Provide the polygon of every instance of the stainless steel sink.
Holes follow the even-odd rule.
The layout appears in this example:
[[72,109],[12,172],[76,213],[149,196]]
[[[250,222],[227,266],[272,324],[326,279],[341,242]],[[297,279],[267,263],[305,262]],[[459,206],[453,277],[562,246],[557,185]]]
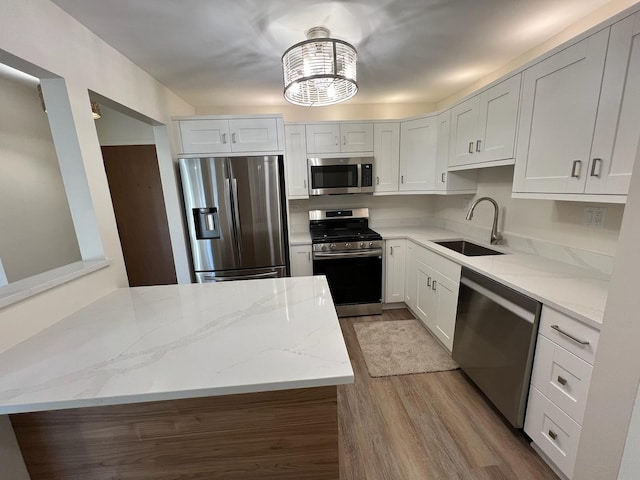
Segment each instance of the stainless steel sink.
[[442,246],[467,256],[503,255],[503,253],[474,243],[463,240],[454,240],[452,241],[436,241],[435,243]]

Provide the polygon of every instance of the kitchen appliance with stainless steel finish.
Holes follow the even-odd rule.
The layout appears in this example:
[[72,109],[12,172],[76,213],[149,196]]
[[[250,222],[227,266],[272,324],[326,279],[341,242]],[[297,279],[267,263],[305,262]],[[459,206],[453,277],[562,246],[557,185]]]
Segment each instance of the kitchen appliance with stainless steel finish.
[[378,314],[382,313],[382,265],[383,243],[380,235],[368,227],[368,208],[359,209],[327,210],[309,211],[312,244],[313,274],[326,276],[337,312],[339,317]]
[[539,302],[482,275],[463,267],[461,277],[452,355],[462,370],[477,386],[514,427],[522,429],[528,393],[541,308]]
[[308,158],[309,195],[349,194],[356,193],[372,193],[374,189],[373,178],[374,157],[349,157],[347,158]]
[[199,283],[249,279],[283,277],[287,275],[288,265],[287,225],[284,204],[285,200],[283,160],[281,156],[249,156],[235,157],[181,158],[179,164],[182,183],[185,213],[190,240],[193,266],[195,280]]

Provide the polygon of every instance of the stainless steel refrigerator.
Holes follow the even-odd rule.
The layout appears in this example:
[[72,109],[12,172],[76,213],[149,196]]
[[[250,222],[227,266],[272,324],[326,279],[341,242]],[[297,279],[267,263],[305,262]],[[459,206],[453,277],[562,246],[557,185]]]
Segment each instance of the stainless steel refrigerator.
[[245,157],[185,158],[178,159],[182,183],[185,212],[190,240],[195,280],[199,283],[246,279],[282,277],[288,275],[288,255],[283,160],[282,156],[249,156]]

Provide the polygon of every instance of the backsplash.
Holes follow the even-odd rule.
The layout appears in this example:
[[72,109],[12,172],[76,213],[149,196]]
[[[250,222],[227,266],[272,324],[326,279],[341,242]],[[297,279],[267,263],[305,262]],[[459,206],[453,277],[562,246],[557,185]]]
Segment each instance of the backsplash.
[[419,226],[427,225],[431,220],[431,207],[433,203],[427,195],[376,196],[363,194],[319,196],[308,199],[289,201],[290,231],[294,233],[308,232],[309,226],[308,211],[319,209],[369,208],[370,219],[369,223],[372,228],[382,227]]

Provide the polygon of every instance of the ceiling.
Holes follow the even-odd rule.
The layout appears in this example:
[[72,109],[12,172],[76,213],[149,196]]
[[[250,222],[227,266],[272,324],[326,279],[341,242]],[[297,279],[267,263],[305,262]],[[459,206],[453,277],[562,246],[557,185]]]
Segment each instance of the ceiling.
[[610,0],[341,0],[335,1],[297,0],[51,0],[178,95],[194,106],[248,106],[285,105],[280,58],[286,48],[305,39],[304,32],[314,26],[327,26],[333,36],[352,43],[358,49],[358,74],[359,92],[350,104],[438,102],[471,84],[551,37],[603,5]]

